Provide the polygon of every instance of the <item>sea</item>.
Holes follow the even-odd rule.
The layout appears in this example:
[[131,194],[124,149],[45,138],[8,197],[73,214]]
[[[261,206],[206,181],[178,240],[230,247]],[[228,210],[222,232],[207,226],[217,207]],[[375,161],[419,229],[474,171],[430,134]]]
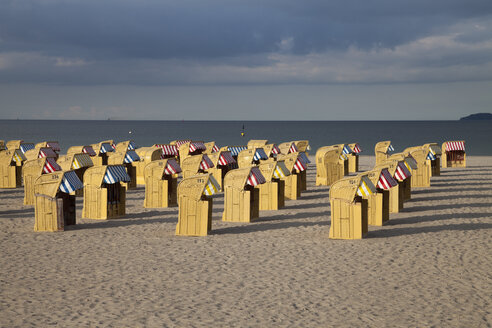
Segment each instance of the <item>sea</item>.
[[21,139],[27,142],[58,141],[64,153],[70,146],[91,144],[110,139],[116,142],[132,140],[139,146],[150,146],[156,143],[166,144],[173,140],[190,139],[197,141],[215,141],[218,146],[245,146],[250,139],[266,139],[271,143],[279,143],[297,140],[309,140],[312,155],[319,147],[343,143],[359,143],[363,151],[362,155],[374,155],[374,145],[379,141],[390,140],[396,152],[401,151],[408,147],[433,142],[440,144],[445,141],[464,140],[467,155],[492,155],[492,121],[323,121],[151,121],[107,120],[101,121],[83,120],[0,120],[0,139],[5,141]]

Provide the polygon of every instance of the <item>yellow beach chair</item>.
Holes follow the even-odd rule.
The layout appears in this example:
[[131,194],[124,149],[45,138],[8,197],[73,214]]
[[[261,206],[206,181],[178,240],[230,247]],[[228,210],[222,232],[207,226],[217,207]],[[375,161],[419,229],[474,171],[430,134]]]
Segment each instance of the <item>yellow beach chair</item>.
[[177,205],[177,177],[175,177],[177,173],[181,172],[181,168],[175,159],[164,159],[160,160],[152,161],[146,165],[144,170],[145,184],[145,191],[144,208],[163,208]]
[[35,203],[35,220],[34,231],[64,231],[66,225],[76,225],[76,200],[75,191],[83,188],[83,184],[78,178],[74,171],[59,171],[57,172],[40,175],[36,180],[34,185]]
[[82,215],[84,218],[105,220],[119,217],[125,215],[126,207],[126,188],[122,184],[130,181],[131,179],[123,165],[101,165],[92,167],[87,169],[84,175],[84,198]]
[[236,222],[251,222],[259,217],[259,189],[255,188],[257,185],[265,183],[266,181],[258,167],[251,167],[247,168],[241,168],[230,171],[225,175],[224,184],[224,204],[223,221]]
[[465,145],[465,141],[447,141],[442,144],[442,168],[462,167],[466,167],[466,158]]
[[0,188],[14,188],[21,187],[22,183],[22,166],[26,159],[23,153],[18,149],[12,150],[5,150],[0,152]]
[[212,174],[200,174],[183,179],[178,186],[178,203],[179,211],[178,222],[176,226],[176,235],[183,236],[205,236],[212,230],[212,214],[213,200],[211,196],[219,191],[219,187]]
[[360,184],[356,183],[351,179],[344,178],[335,182],[331,185],[329,193],[331,210],[331,222],[329,234],[329,239],[361,239],[368,233],[368,201],[358,194]]

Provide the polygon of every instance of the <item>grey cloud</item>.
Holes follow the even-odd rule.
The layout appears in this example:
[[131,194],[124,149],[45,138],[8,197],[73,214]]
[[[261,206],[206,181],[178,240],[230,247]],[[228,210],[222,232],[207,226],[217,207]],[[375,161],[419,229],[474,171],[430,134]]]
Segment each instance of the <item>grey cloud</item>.
[[3,1],[0,7],[0,36],[8,49],[20,51],[39,51],[53,55],[81,55],[92,58],[110,56],[163,59],[174,58],[212,58],[255,54],[276,51],[281,40],[290,37],[296,39],[292,51],[296,54],[304,54],[354,46],[368,48],[378,45],[393,47],[426,35],[461,19],[492,14],[492,2],[485,0],[392,1],[388,0],[368,1],[296,1],[292,0],[274,1],[104,1]]
[[491,64],[492,0],[477,0],[394,1],[390,0],[299,1],[289,0],[251,1],[217,0],[161,1],[97,0],[75,1],[49,0],[5,0],[0,2],[0,83],[79,84],[83,85],[106,84],[167,85],[208,84],[368,83],[474,80],[492,79]]

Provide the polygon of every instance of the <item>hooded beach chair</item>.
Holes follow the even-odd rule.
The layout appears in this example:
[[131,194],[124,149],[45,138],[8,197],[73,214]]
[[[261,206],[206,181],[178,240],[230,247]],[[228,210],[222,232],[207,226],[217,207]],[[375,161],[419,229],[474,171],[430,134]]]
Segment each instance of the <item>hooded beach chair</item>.
[[187,158],[191,156],[198,155],[202,154],[206,149],[206,147],[204,143],[200,141],[187,141],[189,142],[180,143],[176,143],[176,144],[178,148],[179,158],[180,163],[181,163]]
[[441,164],[443,168],[460,167],[466,167],[465,141],[447,141],[442,144],[442,149]]
[[207,172],[212,174],[220,186],[222,191],[224,177],[229,171],[237,168],[237,163],[233,157],[230,151],[218,151],[220,152],[215,152],[211,154],[207,155],[210,159],[213,165],[213,166],[206,170]]
[[381,163],[389,157],[392,151],[393,152],[394,151],[394,147],[392,146],[391,141],[380,141],[382,142],[378,142],[375,146],[375,155],[376,165],[380,164]]
[[86,145],[82,146],[73,146],[69,147],[67,151],[67,155],[78,154],[86,154],[90,156],[92,161],[93,156],[94,157],[98,155],[97,154],[94,149],[91,145]]
[[27,159],[28,160],[32,160],[34,159],[47,157],[57,159],[58,155],[52,148],[48,147],[36,147],[36,148],[26,151],[24,154]]
[[248,141],[247,146],[248,149],[259,148],[261,148],[267,144],[268,144],[268,140],[257,140],[251,139],[253,140]]
[[430,163],[427,159],[428,153],[427,149],[426,149],[421,146],[412,147],[405,149],[404,153],[410,154],[415,161],[417,167],[411,170],[412,175],[411,184],[412,188],[423,187],[430,187],[430,179],[432,171]]
[[43,174],[47,174],[59,171],[62,171],[62,169],[56,162],[54,158],[46,157],[26,161],[23,166],[22,171],[24,187],[24,205],[35,205],[34,188],[35,182],[38,177]]
[[[396,177],[397,175],[401,177],[401,174],[397,172],[399,161],[395,160],[387,160],[381,164],[374,167],[373,170],[369,171],[368,176],[379,191],[381,189],[389,191],[389,213],[396,213],[400,212],[403,208],[404,204],[404,184],[403,180],[399,181]],[[383,172],[385,169],[391,177],[396,183],[396,185],[388,178],[384,177],[386,181],[375,181],[375,176],[369,172],[379,171],[381,172],[380,179],[383,177]]]
[[5,150],[0,152],[0,188],[14,188],[21,187],[22,183],[22,166],[26,158],[22,152],[18,148],[13,150]]
[[137,185],[144,185],[146,180],[145,178],[144,171],[145,168],[150,162],[158,160],[165,159],[163,155],[163,150],[152,146],[150,147],[142,147],[135,150],[141,161],[135,162],[137,181]]
[[[62,169],[64,171],[73,170],[77,175],[82,182],[84,181],[83,178],[85,172],[88,168],[93,166],[93,164],[90,155],[86,153],[78,153],[76,154],[63,155],[58,158],[57,163]],[[83,196],[83,191],[78,189],[77,196]]]
[[296,140],[298,141],[293,141],[295,145],[299,152],[303,152],[307,154],[305,155],[308,156],[308,153],[306,153],[310,150],[309,141],[307,140]]
[[426,151],[427,152],[427,156],[426,158],[431,167],[431,176],[440,176],[440,162],[442,153],[441,148],[442,147],[439,147],[437,143],[427,143],[422,146]]
[[136,162],[140,161],[140,158],[137,153],[133,150],[127,150],[125,151],[116,151],[110,154],[108,158],[108,165],[122,165],[125,167],[128,174],[130,178],[130,182],[122,182],[122,185],[126,187],[128,191],[137,187],[136,166]]
[[134,151],[139,148],[136,143],[132,140],[128,140],[116,144],[115,149],[115,151],[120,152],[130,151]]
[[222,220],[232,222],[251,222],[259,217],[259,190],[255,187],[266,182],[258,167],[251,167],[247,168],[241,168],[229,171],[225,176],[224,181],[224,210]]
[[[385,222],[389,220],[389,193],[384,193],[382,189],[379,192],[368,175],[370,172],[363,172],[356,176],[343,178],[350,184],[358,185],[357,195],[367,200],[367,220],[369,225],[373,225],[382,226]],[[373,178],[376,178],[373,176],[380,172],[372,172]]]
[[351,173],[355,173],[359,171],[359,156],[362,151],[361,146],[357,143],[347,144],[351,151],[350,154],[346,155],[348,156],[348,172]]
[[18,149],[24,154],[29,150],[34,149],[35,147],[34,143],[31,143],[25,142],[22,140],[9,140],[6,145],[7,149],[12,150]]
[[215,142],[216,141],[213,141],[211,142],[204,143],[206,150],[202,152],[206,154],[210,154],[215,153],[220,151],[220,147],[217,146]]
[[125,215],[126,207],[126,188],[121,184],[128,183],[131,179],[123,165],[102,165],[92,167],[87,169],[84,175],[84,192],[82,217],[92,219],[96,219],[105,220],[119,217]]
[[162,149],[162,155],[163,159],[175,158],[173,159],[179,160],[178,158],[179,156],[178,149],[176,145],[166,144],[154,144],[153,147],[156,147]]
[[108,153],[112,153],[115,149],[113,140],[105,140],[107,141],[102,141],[96,144],[92,144],[91,146],[96,154],[96,156],[93,156],[92,159],[94,166],[105,165],[109,164],[108,163]]
[[64,231],[66,225],[76,225],[76,199],[75,192],[83,187],[82,183],[73,171],[58,171],[56,172],[40,175],[36,180],[34,185],[35,205],[35,220],[34,231]]
[[286,154],[295,153],[299,152],[299,151],[295,143],[296,142],[291,141],[289,142],[285,142],[278,145],[279,150],[280,148],[280,153],[282,154]]
[[219,191],[219,187],[212,174],[200,174],[183,179],[178,186],[178,205],[179,211],[178,218],[178,222],[176,226],[176,235],[185,236],[206,236],[212,228],[212,214],[213,200],[211,196]]
[[274,162],[260,164],[258,167],[264,177],[266,182],[255,187],[259,189],[259,210],[277,210],[285,206],[285,182],[284,178],[290,175],[290,173],[283,161],[276,161]]
[[[405,202],[411,199],[412,174],[413,170],[417,169],[417,165],[415,161],[409,153],[405,154],[401,153],[397,153],[390,156],[387,160],[395,160],[398,162],[398,166],[397,166],[393,176],[396,180],[402,182],[403,198]],[[387,162],[383,162],[383,164]]]
[[350,178],[344,178],[333,183],[330,188],[329,193],[331,212],[331,222],[329,234],[329,239],[361,239],[368,233],[368,200],[359,195],[358,196],[360,184],[355,182]]
[[51,148],[57,155],[60,153],[61,149],[58,141],[44,141],[35,145],[35,148]]
[[[391,175],[386,167],[377,167],[372,170],[362,173],[367,176],[375,187],[377,192],[372,197],[372,201],[368,200],[368,209],[369,213],[368,218],[368,224],[370,225],[383,226],[389,219],[390,207],[399,207],[398,198],[389,196],[393,188],[398,188],[398,183]],[[398,189],[394,190],[396,196],[398,196]],[[393,204],[389,203],[392,201],[396,203]]]
[[145,184],[145,191],[144,208],[163,208],[177,205],[177,179],[176,174],[181,172],[181,168],[175,159],[162,159],[160,160],[152,161],[146,165],[144,170]]
[[183,178],[187,178],[197,174],[208,173],[209,169],[214,167],[213,163],[207,154],[200,154],[198,155],[190,156],[182,160],[181,164],[182,174]]
[[221,150],[230,151],[233,157],[237,162],[237,158],[240,152],[244,150],[248,149],[247,146],[225,146],[221,148]]
[[246,149],[240,152],[237,157],[237,163],[239,168],[245,168],[249,167],[253,165],[259,165],[261,160],[267,160],[269,159],[263,148],[249,148],[251,149]]
[[302,173],[307,170],[307,164],[300,153],[292,153],[287,155],[281,154],[278,155],[277,160],[278,162],[283,161],[286,167],[290,174],[280,178],[285,181],[285,198],[292,200],[296,200],[301,196],[302,188]]
[[316,186],[328,186],[338,180],[342,179],[345,174],[345,161],[347,156],[342,153],[342,148],[335,146],[325,146],[318,149],[316,153]]
[[280,155],[280,150],[276,144],[267,144],[263,146],[262,147],[269,158],[270,159],[274,159],[274,161],[279,153]]

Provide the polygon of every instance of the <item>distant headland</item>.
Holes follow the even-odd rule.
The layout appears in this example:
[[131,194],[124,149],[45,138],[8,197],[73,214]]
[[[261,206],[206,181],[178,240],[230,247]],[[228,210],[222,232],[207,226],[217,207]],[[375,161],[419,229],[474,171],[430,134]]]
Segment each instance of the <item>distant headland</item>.
[[492,113],[475,113],[477,114],[472,114],[465,117],[460,118],[460,120],[492,120]]

